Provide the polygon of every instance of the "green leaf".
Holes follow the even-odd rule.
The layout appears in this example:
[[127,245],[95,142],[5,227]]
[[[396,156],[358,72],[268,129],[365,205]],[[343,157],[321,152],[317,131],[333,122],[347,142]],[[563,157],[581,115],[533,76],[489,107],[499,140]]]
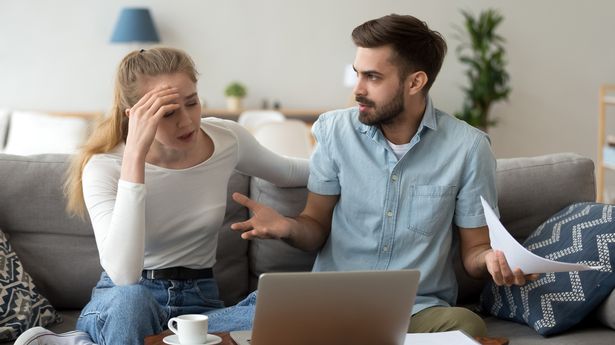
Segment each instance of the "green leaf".
[[504,18],[496,9],[488,9],[475,16],[467,10],[460,10],[463,20],[463,26],[455,26],[458,34],[456,38],[461,42],[456,51],[460,62],[466,66],[465,74],[470,86],[461,87],[465,95],[462,110],[455,113],[456,117],[465,121],[472,125],[486,130],[488,126],[495,125],[496,121],[489,118],[489,111],[493,103],[507,98],[511,90],[509,86],[509,76],[506,70],[506,53],[503,44],[506,40],[496,32]]

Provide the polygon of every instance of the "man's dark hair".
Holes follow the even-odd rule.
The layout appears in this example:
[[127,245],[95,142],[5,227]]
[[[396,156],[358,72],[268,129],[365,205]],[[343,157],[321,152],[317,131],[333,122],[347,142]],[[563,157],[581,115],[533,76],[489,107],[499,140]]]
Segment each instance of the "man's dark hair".
[[442,65],[447,48],[446,43],[440,33],[429,29],[426,23],[410,15],[391,14],[383,17],[365,22],[354,29],[352,33],[352,39],[357,47],[370,48],[376,48],[390,44],[394,53],[391,62],[398,66],[400,80],[404,80],[408,75],[417,71],[424,71],[429,79],[424,87],[425,93],[430,89]]

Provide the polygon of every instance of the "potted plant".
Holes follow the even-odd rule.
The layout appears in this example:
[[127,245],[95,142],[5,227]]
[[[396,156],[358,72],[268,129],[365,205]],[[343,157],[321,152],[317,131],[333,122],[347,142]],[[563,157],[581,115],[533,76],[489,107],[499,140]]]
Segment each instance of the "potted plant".
[[492,104],[500,100],[506,100],[510,92],[509,81],[509,76],[505,68],[507,62],[505,57],[504,38],[496,33],[496,29],[504,18],[497,10],[489,9],[480,13],[477,19],[468,12],[461,11],[464,18],[464,26],[459,31],[462,42],[457,49],[460,62],[467,65],[466,75],[469,81],[469,86],[463,88],[465,96],[462,110],[454,115],[455,116],[482,130],[487,131],[488,126],[495,125],[496,121],[488,116]]
[[227,108],[232,111],[237,111],[242,109],[241,101],[243,97],[245,97],[247,93],[246,87],[242,84],[236,81],[230,83],[225,89],[225,94],[227,101]]

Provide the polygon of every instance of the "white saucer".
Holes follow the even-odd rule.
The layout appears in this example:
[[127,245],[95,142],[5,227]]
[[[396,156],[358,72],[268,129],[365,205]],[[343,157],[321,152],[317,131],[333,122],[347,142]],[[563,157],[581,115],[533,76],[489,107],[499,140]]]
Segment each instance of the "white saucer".
[[[218,344],[222,342],[222,339],[218,336],[212,334],[208,334],[207,337],[207,342],[203,344],[197,344],[200,345],[209,345]],[[164,343],[172,345],[181,345],[177,336],[177,335],[173,334],[173,335],[166,336],[163,340]]]

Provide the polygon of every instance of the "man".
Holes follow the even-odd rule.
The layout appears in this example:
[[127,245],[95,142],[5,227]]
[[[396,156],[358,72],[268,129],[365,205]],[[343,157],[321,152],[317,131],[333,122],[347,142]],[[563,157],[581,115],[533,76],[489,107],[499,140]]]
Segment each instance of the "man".
[[520,270],[511,271],[502,253],[490,249],[488,232],[480,200],[481,195],[492,205],[496,205],[495,160],[486,134],[434,108],[428,93],[441,67],[446,51],[446,44],[440,34],[429,29],[425,23],[411,16],[393,14],[361,24],[351,34],[357,48],[354,64],[358,79],[354,92],[359,107],[325,113],[314,123],[313,132],[318,143],[312,157],[308,185],[309,193],[304,211],[295,219],[282,217],[275,211],[236,193],[232,198],[252,211],[255,215],[246,222],[234,224],[232,228],[243,232],[242,238],[279,238],[298,248],[309,250],[320,249],[313,271],[356,270],[420,269],[421,273],[419,290],[411,319],[409,332],[433,332],[460,329],[474,336],[485,335],[486,329],[483,320],[468,309],[453,307],[457,294],[457,285],[452,263],[456,260],[453,237],[454,225],[458,227],[460,252],[464,268],[473,278],[490,274],[497,284],[524,284],[526,278]]

